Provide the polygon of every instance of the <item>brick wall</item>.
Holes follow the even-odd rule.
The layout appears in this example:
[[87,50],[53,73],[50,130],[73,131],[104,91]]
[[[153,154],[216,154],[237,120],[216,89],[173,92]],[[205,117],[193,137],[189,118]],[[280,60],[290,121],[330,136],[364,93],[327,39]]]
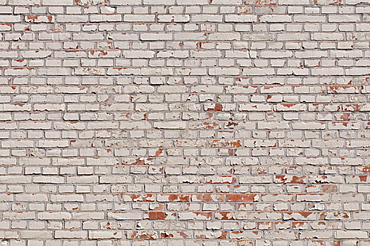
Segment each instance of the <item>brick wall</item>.
[[263,246],[361,246],[370,245],[370,123],[369,119],[370,105],[370,0],[0,0],[0,234],[0,245],[5,246],[240,246],[244,245]]

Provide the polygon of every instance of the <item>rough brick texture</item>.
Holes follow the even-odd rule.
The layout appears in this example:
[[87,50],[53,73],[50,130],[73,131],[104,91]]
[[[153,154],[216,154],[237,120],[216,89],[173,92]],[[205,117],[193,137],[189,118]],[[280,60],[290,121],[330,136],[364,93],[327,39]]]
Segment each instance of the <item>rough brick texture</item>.
[[370,246],[370,221],[370,0],[0,0],[0,245],[5,246],[287,246]]

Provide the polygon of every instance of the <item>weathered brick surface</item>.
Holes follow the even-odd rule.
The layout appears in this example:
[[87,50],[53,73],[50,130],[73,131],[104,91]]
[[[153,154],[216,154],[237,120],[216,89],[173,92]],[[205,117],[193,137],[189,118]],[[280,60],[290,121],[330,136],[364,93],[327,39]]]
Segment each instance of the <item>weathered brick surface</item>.
[[107,246],[115,245],[154,246],[259,246],[370,245],[370,43],[370,0],[0,0],[0,244],[6,246]]

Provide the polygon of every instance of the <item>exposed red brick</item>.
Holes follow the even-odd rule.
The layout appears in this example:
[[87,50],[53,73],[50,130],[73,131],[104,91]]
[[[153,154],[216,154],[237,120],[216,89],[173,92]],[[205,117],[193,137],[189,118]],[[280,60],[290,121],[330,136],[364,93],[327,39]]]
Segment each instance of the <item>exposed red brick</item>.
[[254,199],[256,195],[254,194],[227,194],[226,197],[226,201],[236,202],[247,201],[254,201]]

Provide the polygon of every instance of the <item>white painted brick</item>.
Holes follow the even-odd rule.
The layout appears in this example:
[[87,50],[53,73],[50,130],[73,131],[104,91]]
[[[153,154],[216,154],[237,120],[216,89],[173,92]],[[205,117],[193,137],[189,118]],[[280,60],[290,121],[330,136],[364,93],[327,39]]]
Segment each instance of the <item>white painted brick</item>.
[[260,112],[267,111],[271,111],[272,109],[272,105],[268,104],[240,104],[239,106],[239,110],[242,111],[256,111]]
[[[303,40],[307,40],[309,38],[309,34],[307,33],[281,33],[277,34],[277,40],[280,41],[288,41],[286,40],[292,41]],[[318,39],[318,36],[317,37]]]
[[67,75],[71,74],[71,70],[68,68],[39,68],[38,71],[38,75],[44,76],[47,75],[57,75],[55,76],[63,75]]
[[16,200],[22,202],[47,202],[48,200],[48,198],[46,194],[22,194],[20,195],[16,195]]
[[13,239],[17,239],[19,236],[17,232],[18,231],[2,230],[0,233],[0,238],[5,239],[4,241],[6,240]]
[[140,39],[144,41],[151,41],[162,40],[160,41],[168,40],[172,40],[172,38],[173,34],[169,33],[144,33],[140,35]]
[[175,33],[174,36],[174,40],[198,40],[196,41],[202,40],[206,40],[207,36],[205,33],[189,32],[182,32],[180,33]]
[[368,238],[368,233],[364,231],[336,231],[335,238],[341,239],[346,238],[355,238],[359,239],[364,238]]
[[5,140],[1,142],[1,146],[4,148],[23,148],[32,147],[34,146],[34,142],[30,140]]
[[328,239],[333,237],[333,233],[330,231],[303,231],[301,234],[301,238],[305,239],[312,238],[313,235],[317,235],[321,238],[326,238]]
[[125,1],[117,0],[110,0],[110,4],[113,5],[141,5],[142,3],[142,1],[140,0],[129,0]]
[[30,122],[24,121],[19,123],[19,128],[22,129],[50,129],[52,125],[51,122],[40,122],[36,121]]
[[260,22],[278,23],[291,22],[292,22],[292,17],[289,15],[263,15],[259,17]]
[[87,40],[85,41],[92,40],[102,40],[104,39],[104,35],[101,33],[73,33],[72,37],[74,41],[75,40]]
[[177,4],[180,5],[205,5],[209,4],[209,0],[177,0]]
[[117,22],[122,20],[122,16],[120,15],[91,15],[90,18],[90,22]]
[[286,5],[309,5],[310,3],[310,1],[308,0],[297,0],[299,1],[291,0],[279,0],[279,4]]
[[225,18],[225,22],[257,22],[257,16],[253,15],[226,15]]
[[53,236],[57,239],[86,239],[87,237],[87,231],[70,231],[56,230],[55,232],[55,236]]
[[114,175],[116,176],[103,177],[105,176],[101,177],[100,176],[99,182],[102,183],[131,183],[132,181],[132,177],[128,176],[118,176]]
[[41,212],[37,214],[37,215],[40,220],[58,220],[65,219],[63,220],[70,219],[72,217],[70,213],[66,212]]
[[139,35],[134,33],[112,33],[108,34],[108,39],[117,40],[137,40],[139,39]]
[[312,35],[312,39],[316,41],[320,41],[337,40],[344,40],[344,35],[341,33],[333,33],[333,35],[329,35],[328,33],[315,33],[313,34]]
[[212,4],[223,5],[240,5],[242,4],[242,0],[213,0],[209,2]]
[[121,232],[117,231],[89,231],[89,239],[118,239],[123,237]]
[[74,212],[72,213],[72,217],[73,219],[82,220],[95,220],[104,219],[104,212],[93,212],[89,211],[91,212]]
[[184,122],[173,121],[171,122],[155,122],[154,124],[154,128],[159,129],[185,129],[187,124]]
[[[23,1],[19,0],[9,0],[8,4],[11,5],[39,5],[41,1],[39,0],[27,0]],[[4,3],[5,5],[5,2]]]
[[197,15],[192,15],[191,20],[194,22],[222,22],[222,16],[218,15],[204,14],[201,14]]
[[289,129],[289,122],[285,122],[284,121],[280,122],[259,122],[257,123],[257,127],[260,129]]
[[64,183],[65,181],[66,180],[62,177],[46,176],[36,176],[38,177],[34,177],[33,182],[36,183],[40,183],[57,184]]
[[150,122],[146,121],[125,121],[120,123],[120,128],[123,129],[150,129],[151,127],[151,126]]
[[[22,220],[22,219],[26,220],[30,220],[35,219],[35,212],[3,212],[3,218],[7,219],[18,220]],[[6,235],[5,231],[1,231],[5,234]],[[11,234],[15,235],[13,233],[9,233],[11,236]]]
[[135,212],[109,212],[108,214],[108,218],[112,219],[121,220],[133,220],[142,219],[143,217],[143,216],[142,212],[137,211]]
[[138,50],[133,50],[129,51],[123,51],[123,54],[125,58],[150,58],[154,57],[154,52],[152,51],[148,51],[142,50],[144,51]]
[[290,51],[271,51],[265,50],[267,51],[261,51],[260,56],[263,58],[287,58],[292,56],[292,52]]
[[359,22],[360,20],[360,15],[330,15],[329,18],[329,22],[346,22],[344,23],[353,22]]
[[0,0],[0,200],[0,244],[11,246],[96,246],[125,245],[129,246],[218,245],[294,246],[301,245],[369,245],[369,158],[370,140],[369,65],[369,0],[60,0]]
[[63,23],[66,22],[87,22],[88,20],[88,16],[84,15],[57,15],[56,17],[56,21],[59,22]]
[[114,129],[118,128],[119,123],[117,122],[88,122],[87,125],[87,129]]
[[21,16],[19,15],[0,15],[0,23],[10,23],[8,22],[12,23],[21,22]]
[[221,41],[227,41],[240,40],[240,34],[238,33],[212,33],[208,35],[208,39],[212,41],[216,41],[214,40]]
[[169,22],[173,23],[174,22],[185,23],[190,21],[190,16],[188,15],[158,15],[158,22]]
[[42,0],[42,4],[45,5],[60,5],[64,6],[65,5],[70,6],[74,4],[73,0],[63,0],[59,1],[53,0]]
[[78,5],[101,5],[105,3],[107,3],[103,0],[77,0],[75,3]]
[[156,5],[173,5],[175,4],[175,0],[143,0],[144,5],[145,4]]
[[55,202],[81,202],[83,201],[83,197],[82,195],[72,194],[70,195],[51,195],[50,201]]
[[154,22],[155,20],[155,15],[137,15],[125,14],[124,17],[123,16],[125,22]]
[[47,147],[65,147],[69,146],[69,141],[67,140],[40,140],[38,143],[38,147],[44,148]]
[[251,76],[256,75],[254,76],[269,75],[274,75],[275,73],[274,69],[272,68],[264,68],[266,69],[258,68],[243,68],[243,70],[242,74],[245,75]]
[[47,23],[54,22],[54,16],[50,15],[25,15],[25,22],[38,23]]
[[50,231],[31,230],[30,230],[26,231],[22,231],[21,233],[21,237],[27,239],[52,239],[52,232]]

